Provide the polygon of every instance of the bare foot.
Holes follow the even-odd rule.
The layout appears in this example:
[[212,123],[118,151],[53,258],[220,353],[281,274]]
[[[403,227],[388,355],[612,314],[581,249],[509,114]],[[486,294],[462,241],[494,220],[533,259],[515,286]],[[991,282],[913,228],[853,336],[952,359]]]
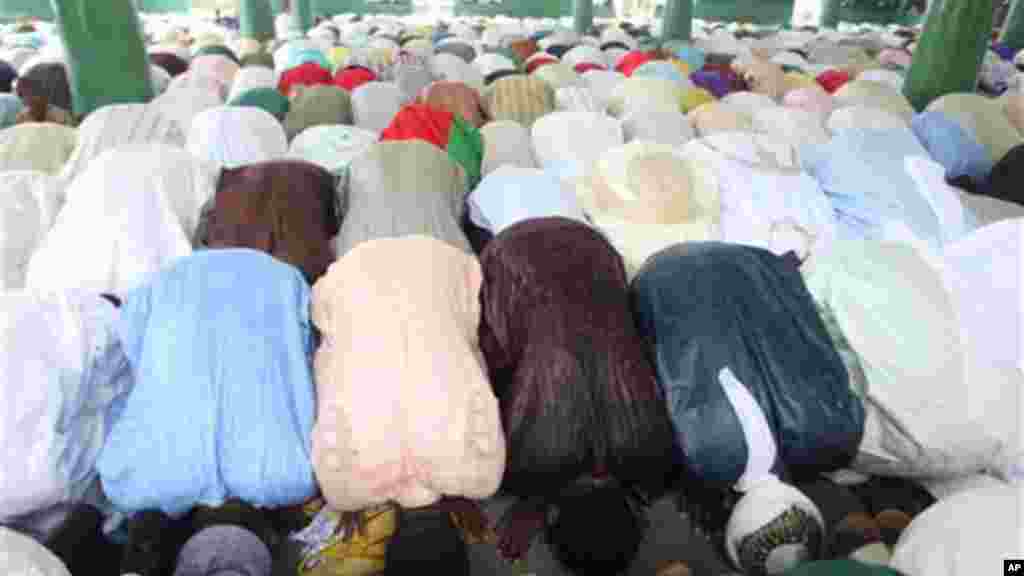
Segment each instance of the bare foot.
[[516,560],[525,555],[537,534],[543,530],[546,520],[546,507],[542,504],[532,501],[520,500],[507,510],[501,520],[497,531],[498,539],[498,548],[504,558],[508,560]]

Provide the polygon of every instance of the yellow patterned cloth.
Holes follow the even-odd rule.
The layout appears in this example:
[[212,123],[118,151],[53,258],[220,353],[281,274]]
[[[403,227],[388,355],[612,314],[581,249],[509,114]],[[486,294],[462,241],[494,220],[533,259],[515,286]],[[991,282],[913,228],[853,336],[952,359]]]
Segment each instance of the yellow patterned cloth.
[[397,528],[397,511],[393,505],[378,506],[360,512],[365,530],[347,537],[340,512],[327,508],[323,500],[319,499],[303,507],[312,523],[291,538],[303,545],[297,572],[301,576],[366,576],[382,573],[385,567],[387,547]]

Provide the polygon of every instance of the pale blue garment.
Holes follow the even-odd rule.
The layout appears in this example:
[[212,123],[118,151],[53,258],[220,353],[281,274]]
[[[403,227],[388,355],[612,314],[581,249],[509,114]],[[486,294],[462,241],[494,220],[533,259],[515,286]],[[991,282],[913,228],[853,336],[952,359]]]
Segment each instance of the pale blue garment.
[[945,168],[947,178],[951,179],[966,176],[977,182],[984,181],[993,168],[993,163],[989,154],[984,146],[958,124],[940,111],[927,111],[914,116],[911,125],[912,130],[934,160]]
[[647,77],[658,78],[671,81],[678,84],[686,86],[690,85],[690,79],[677,67],[673,63],[665,61],[649,61],[636,68],[631,75],[633,77]]
[[476,225],[497,235],[506,228],[527,219],[559,216],[585,223],[584,215],[575,198],[570,192],[563,189],[557,177],[541,170],[504,165],[487,175],[470,195],[468,201],[470,218]]
[[309,315],[310,290],[299,270],[264,253],[246,249],[201,251],[178,261],[150,282],[127,295],[117,327],[137,384],[97,463],[105,494],[122,513],[155,508],[176,516],[199,504],[216,506],[234,497],[260,507],[280,507],[302,503],[317,494],[317,487],[310,459],[315,400],[311,361],[315,343]]
[[701,70],[704,66],[706,57],[704,52],[700,49],[689,45],[686,45],[675,48],[674,53],[677,58],[687,63],[691,72],[695,72]]
[[20,98],[12,94],[0,94],[0,129],[7,128],[15,125],[17,116],[24,108],[24,106]]
[[840,237],[880,239],[887,224],[902,222],[918,237],[938,251],[940,244],[941,231],[938,219],[927,200],[918,190],[916,184],[905,169],[904,158],[908,156],[929,156],[910,130],[874,130],[852,129],[839,132],[826,144],[804,146],[800,152],[803,169],[816,179],[830,200],[836,213]]

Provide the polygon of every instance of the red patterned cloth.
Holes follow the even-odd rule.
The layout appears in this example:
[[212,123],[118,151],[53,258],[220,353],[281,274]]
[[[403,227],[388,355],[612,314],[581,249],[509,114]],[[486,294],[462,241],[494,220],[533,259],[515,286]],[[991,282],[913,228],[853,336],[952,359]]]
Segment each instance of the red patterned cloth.
[[367,68],[359,66],[351,66],[337,72],[333,80],[334,84],[350,93],[360,86],[369,82],[376,81],[378,77],[374,72]]

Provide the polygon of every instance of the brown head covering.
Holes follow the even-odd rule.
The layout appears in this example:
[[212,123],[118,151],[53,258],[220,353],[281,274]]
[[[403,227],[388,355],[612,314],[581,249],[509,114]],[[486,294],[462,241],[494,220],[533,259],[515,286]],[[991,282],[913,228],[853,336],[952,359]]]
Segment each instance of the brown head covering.
[[429,86],[421,93],[419,101],[433,108],[446,111],[460,116],[469,123],[478,128],[483,126],[484,120],[481,102],[478,94],[474,89],[463,83],[447,81],[436,81]]
[[175,54],[169,53],[154,53],[149,56],[151,64],[159,67],[163,69],[173,78],[185,73],[188,69],[189,63]]
[[263,251],[300,269],[311,284],[324,274],[334,258],[330,242],[338,232],[340,220],[334,177],[320,166],[298,161],[271,161],[223,171],[218,187],[212,212],[209,216],[209,247],[245,247]]

